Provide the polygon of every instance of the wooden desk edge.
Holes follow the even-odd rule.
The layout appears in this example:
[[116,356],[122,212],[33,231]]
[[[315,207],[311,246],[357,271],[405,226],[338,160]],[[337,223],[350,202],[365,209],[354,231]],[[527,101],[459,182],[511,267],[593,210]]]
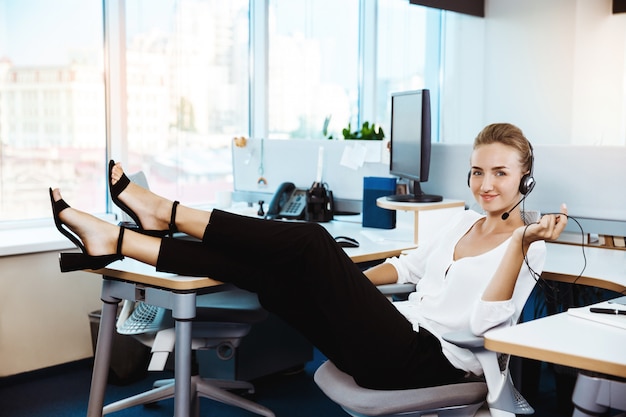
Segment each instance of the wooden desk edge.
[[541,361],[597,372],[622,377],[626,377],[626,365],[605,362],[591,358],[584,358],[560,352],[525,346],[521,346],[498,340],[491,339],[486,335],[484,340],[485,346],[488,350]]
[[415,211],[421,211],[441,209],[465,206],[465,202],[461,200],[443,200],[442,202],[424,203],[405,203],[386,200],[385,197],[379,197],[376,202],[379,207],[392,210]]
[[387,259],[387,258],[401,255],[405,251],[410,250],[415,248],[415,246],[408,246],[407,248],[401,249],[392,249],[375,253],[349,256],[354,263],[359,263],[372,261],[383,260]]
[[185,279],[168,278],[145,275],[145,273],[118,270],[114,269],[103,268],[92,272],[94,272],[110,278],[156,287],[179,291],[190,291],[222,285],[222,282],[210,278],[194,277],[185,277]]
[[624,294],[626,291],[626,286],[610,281],[603,280],[598,278],[593,278],[584,276],[576,277],[572,275],[547,271],[542,271],[541,277],[548,280],[590,286],[601,288]]

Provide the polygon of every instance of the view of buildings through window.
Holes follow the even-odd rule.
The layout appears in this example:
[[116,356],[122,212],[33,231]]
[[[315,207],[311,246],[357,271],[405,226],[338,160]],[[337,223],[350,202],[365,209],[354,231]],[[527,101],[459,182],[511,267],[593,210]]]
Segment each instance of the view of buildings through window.
[[247,0],[137,0],[126,2],[126,54],[128,171],[144,171],[150,186],[156,192],[193,204],[205,204],[214,200],[217,190],[232,190],[231,144],[233,137],[248,135],[249,39],[249,13]]
[[328,129],[336,137],[340,137],[341,129],[351,122],[354,127],[358,119],[359,77],[359,0],[270,0],[269,15],[268,113],[270,138],[281,139],[306,138],[322,139],[325,120],[329,118]]
[[[359,35],[362,0],[136,0],[123,2],[125,39],[125,91],[116,92],[126,107],[123,118],[125,137],[108,134],[105,94],[105,65],[103,6],[101,1],[71,0],[21,0],[0,0],[0,221],[49,218],[48,186],[60,186],[73,205],[95,213],[106,212],[106,158],[120,159],[117,155],[107,155],[107,148],[123,149],[126,172],[144,171],[152,190],[191,204],[205,204],[214,200],[216,191],[232,189],[231,138],[249,135],[250,114],[267,119],[268,138],[321,139],[324,122],[329,119],[329,133],[339,136],[342,128],[359,120],[359,102],[365,89],[377,89],[375,110],[378,123],[386,124],[388,94],[394,90],[424,87],[424,9],[402,0],[378,0],[378,46],[366,46],[379,50],[376,85],[362,85],[360,64],[361,42]],[[250,50],[251,2],[268,1],[267,31],[269,36],[267,50]],[[267,108],[250,108],[250,81],[255,82],[254,54],[267,54]]]
[[49,202],[46,191],[49,186],[61,186],[74,201],[88,211],[103,212],[105,207],[103,167],[105,155],[106,139],[102,28],[102,7],[99,2],[30,0],[22,1],[0,0],[0,220],[30,219],[49,216]]

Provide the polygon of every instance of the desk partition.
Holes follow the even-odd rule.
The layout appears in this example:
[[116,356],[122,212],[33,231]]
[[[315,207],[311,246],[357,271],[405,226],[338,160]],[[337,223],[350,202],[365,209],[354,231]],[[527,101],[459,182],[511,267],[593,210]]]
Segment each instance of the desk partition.
[[[243,148],[233,147],[234,186],[241,199],[256,203],[258,195],[268,198],[282,181],[290,181],[301,187],[309,187],[317,175],[319,148],[323,147],[324,162],[322,172],[323,181],[327,182],[339,201],[351,201],[358,211],[362,197],[363,176],[389,176],[388,152],[383,142],[377,141],[364,145],[367,141],[335,140],[263,140],[253,139]],[[541,145],[539,139],[529,138],[534,142],[535,156],[534,176],[538,184],[524,203],[527,210],[538,210],[545,213],[558,210],[561,203],[567,203],[570,214],[580,219],[585,232],[612,235],[626,236],[626,194],[622,185],[626,177],[626,147]],[[466,144],[433,143],[429,181],[423,184],[424,192],[442,195],[446,198],[465,201],[468,206],[479,210],[466,183],[470,155],[472,151],[471,138],[465,138]],[[355,146],[368,146],[367,154],[361,159],[355,150]],[[567,230],[573,232],[580,232],[572,221]],[[259,177],[265,177],[267,184],[258,184]]]

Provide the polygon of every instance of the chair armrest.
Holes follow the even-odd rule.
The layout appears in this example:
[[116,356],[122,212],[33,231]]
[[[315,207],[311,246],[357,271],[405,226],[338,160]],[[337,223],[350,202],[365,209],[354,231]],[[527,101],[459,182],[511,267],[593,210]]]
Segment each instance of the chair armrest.
[[477,336],[469,331],[457,331],[447,333],[442,336],[443,339],[448,342],[467,349],[473,350],[477,348],[484,348],[484,338],[481,336]]
[[409,294],[415,291],[416,285],[411,283],[399,284],[396,283],[392,284],[388,284],[378,285],[377,287],[382,294],[386,295],[398,295]]

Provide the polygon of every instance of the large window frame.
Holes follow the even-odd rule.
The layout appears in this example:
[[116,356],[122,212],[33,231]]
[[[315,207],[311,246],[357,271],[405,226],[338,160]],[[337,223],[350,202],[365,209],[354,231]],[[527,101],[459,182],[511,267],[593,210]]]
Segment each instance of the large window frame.
[[[125,16],[126,0],[102,0],[104,31],[103,36],[105,83],[105,112],[106,136],[105,155],[102,155],[102,173],[106,204],[104,208],[105,214],[120,213],[108,197],[105,178],[106,174],[106,161],[113,156],[124,161],[128,156],[127,103],[126,51]],[[249,80],[248,133],[248,137],[268,137],[268,46],[268,0],[249,0]],[[378,1],[359,0],[358,75],[358,122],[377,119],[376,101],[379,94],[376,90],[376,30]],[[440,12],[431,10],[428,31],[437,40],[428,46],[433,55],[426,72],[433,102],[433,116],[438,114],[439,64],[439,49],[441,32],[440,21]],[[33,220],[17,221],[4,221],[0,220],[0,229],[7,228],[24,227],[24,223],[41,225],[41,221]],[[434,141],[438,137],[435,132]]]

